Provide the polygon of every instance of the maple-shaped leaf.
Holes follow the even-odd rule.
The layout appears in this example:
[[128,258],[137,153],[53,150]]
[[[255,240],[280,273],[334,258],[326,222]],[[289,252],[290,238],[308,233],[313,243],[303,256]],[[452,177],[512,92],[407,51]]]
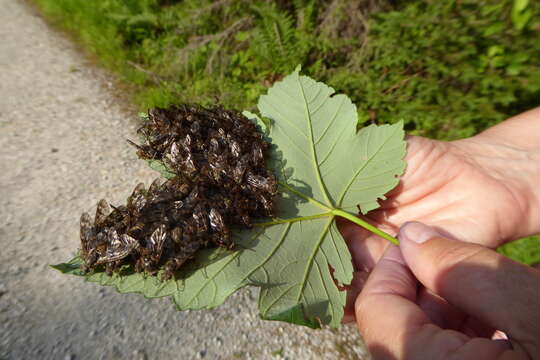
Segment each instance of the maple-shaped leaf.
[[[253,229],[241,231],[236,234],[237,251],[230,252],[217,249],[201,251],[193,262],[191,270],[184,271],[181,279],[161,281],[154,277],[129,271],[111,276],[101,273],[86,276],[87,280],[114,286],[121,292],[138,292],[147,297],[171,296],[179,310],[212,308],[221,304],[230,295],[242,287],[250,285],[260,287],[259,307],[262,318],[285,321],[312,327],[327,324],[337,328],[343,316],[346,294],[340,287],[351,283],[353,270],[350,253],[336,225],[335,216],[345,216],[351,218],[359,207],[363,214],[378,207],[378,200],[397,185],[405,166],[404,157],[406,148],[402,123],[381,126],[371,125],[357,132],[357,110],[348,97],[334,94],[334,89],[299,73],[298,69],[271,87],[267,94],[260,97],[258,105],[261,117],[248,112],[244,113],[265,128],[267,136],[274,146],[274,169],[280,181],[280,194],[276,206],[278,218],[256,224]],[[58,270],[76,275],[83,275],[79,269],[81,261],[77,258],[68,263],[55,266]],[[170,176],[165,167],[153,166]]]

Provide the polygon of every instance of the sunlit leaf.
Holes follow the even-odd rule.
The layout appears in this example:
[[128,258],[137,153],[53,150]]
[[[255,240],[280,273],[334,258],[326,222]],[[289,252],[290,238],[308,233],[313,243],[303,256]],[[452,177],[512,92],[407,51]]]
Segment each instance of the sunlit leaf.
[[[378,207],[378,200],[396,186],[405,167],[404,157],[406,148],[402,123],[379,126],[371,125],[357,131],[357,110],[346,95],[335,95],[332,88],[305,76],[300,76],[298,69],[268,90],[268,94],[260,97],[258,107],[261,115],[243,113],[260,125],[274,146],[273,165],[280,182],[280,195],[277,201],[277,218],[259,223],[250,230],[236,233],[237,250],[226,253],[219,249],[202,252],[193,262],[193,269],[186,271],[177,279],[163,282],[152,276],[126,272],[111,277],[101,272],[87,276],[87,280],[114,286],[121,292],[138,292],[147,297],[171,296],[179,310],[212,308],[221,304],[226,298],[239,289],[248,285],[260,287],[259,307],[262,318],[285,321],[312,327],[327,324],[336,327],[341,323],[346,295],[341,286],[351,283],[353,270],[350,253],[336,225],[335,218],[337,212],[343,210],[354,213],[360,209],[363,214]],[[60,271],[80,275],[77,268],[80,261],[75,260],[55,267]],[[167,170],[162,164],[156,163],[151,166],[167,176]]]

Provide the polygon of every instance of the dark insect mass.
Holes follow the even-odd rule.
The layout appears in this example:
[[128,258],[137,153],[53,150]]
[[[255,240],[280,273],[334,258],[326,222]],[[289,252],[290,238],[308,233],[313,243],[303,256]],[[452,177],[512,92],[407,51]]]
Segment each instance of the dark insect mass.
[[265,159],[270,145],[251,121],[238,112],[227,110],[220,107],[206,108],[195,105],[184,105],[164,109],[153,109],[148,112],[148,119],[138,131],[143,140],[142,144],[127,141],[137,148],[137,154],[141,159],[162,161],[175,176],[163,182],[157,179],[146,189],[142,183],[135,187],[125,206],[112,207],[104,200],[99,201],[94,219],[87,213],[82,214],[80,223],[81,253],[85,271],[93,271],[102,266],[109,275],[125,265],[133,265],[134,271],[155,274],[163,268],[163,279],[170,279],[200,248],[216,247],[235,248],[231,227],[250,227],[254,218],[273,216],[273,199],[277,192],[277,180],[266,167]]

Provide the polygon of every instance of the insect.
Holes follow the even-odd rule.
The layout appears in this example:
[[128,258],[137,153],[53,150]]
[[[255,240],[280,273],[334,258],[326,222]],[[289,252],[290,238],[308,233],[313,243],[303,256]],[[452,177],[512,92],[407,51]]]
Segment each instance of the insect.
[[255,165],[259,165],[264,159],[263,153],[263,149],[261,145],[257,143],[254,143],[252,147],[252,152],[251,157],[252,161]]
[[199,233],[206,233],[208,230],[208,213],[203,207],[200,203],[195,208],[193,212],[192,218],[194,219],[194,223],[196,224],[196,232]]
[[153,181],[149,187],[148,190],[148,194],[151,195],[155,195],[158,193],[162,186],[162,182],[159,177],[153,180]]
[[92,220],[89,214],[85,212],[81,215],[80,222],[80,237],[82,248],[83,256],[85,256],[89,253],[90,249],[90,243],[93,237],[95,236],[93,227]]
[[209,247],[236,248],[231,227],[250,227],[253,218],[272,216],[274,199],[277,192],[277,180],[266,167],[265,162],[269,145],[252,122],[239,113],[219,107],[206,108],[196,105],[185,104],[164,109],[158,108],[149,110],[147,121],[137,130],[142,139],[140,144],[127,140],[134,148],[141,159],[162,161],[174,177],[163,182],[156,178],[146,190],[144,183],[138,183],[124,205],[114,206],[102,200],[98,203],[94,220],[85,212],[81,217],[81,253],[85,270],[104,271],[111,274],[127,265],[137,271],[155,275],[162,269],[163,279],[170,279],[188,262],[195,257],[198,250]]
[[98,203],[96,208],[96,212],[94,220],[94,225],[98,227],[102,227],[105,223],[110,212],[110,209],[109,205],[105,199],[101,199]]
[[118,235],[117,231],[113,229],[108,229],[108,245],[107,249],[103,255],[98,258],[96,265],[107,263],[117,262],[125,258],[129,255],[134,251],[139,249],[140,246],[137,240],[126,234]]
[[265,191],[265,192],[269,193],[273,193],[277,190],[275,188],[276,186],[276,182],[274,181],[270,181],[266,178],[259,175],[256,175],[250,172],[249,172],[246,177],[246,181],[248,185],[256,189]]
[[144,183],[139,183],[134,190],[128,199],[127,204],[127,210],[136,214],[140,213],[146,204],[147,200],[145,192]]
[[187,261],[193,258],[194,254],[202,247],[205,245],[203,241],[198,240],[194,240],[189,237],[184,237],[174,257],[168,260],[164,267],[163,279],[167,280],[173,277],[175,272]]
[[162,255],[163,249],[167,235],[166,224],[162,224],[155,229],[148,239],[146,247],[149,251],[151,260],[155,263],[158,263]]

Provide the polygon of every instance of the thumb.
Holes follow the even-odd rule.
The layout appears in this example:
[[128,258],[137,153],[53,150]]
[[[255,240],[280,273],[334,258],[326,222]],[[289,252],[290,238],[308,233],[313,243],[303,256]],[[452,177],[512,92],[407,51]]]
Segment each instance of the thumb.
[[491,250],[478,245],[445,238],[434,229],[419,222],[408,222],[402,226],[398,236],[402,253],[407,264],[416,277],[422,284],[465,312],[500,330],[517,340],[535,343],[534,338],[540,336],[540,271],[513,261]]

